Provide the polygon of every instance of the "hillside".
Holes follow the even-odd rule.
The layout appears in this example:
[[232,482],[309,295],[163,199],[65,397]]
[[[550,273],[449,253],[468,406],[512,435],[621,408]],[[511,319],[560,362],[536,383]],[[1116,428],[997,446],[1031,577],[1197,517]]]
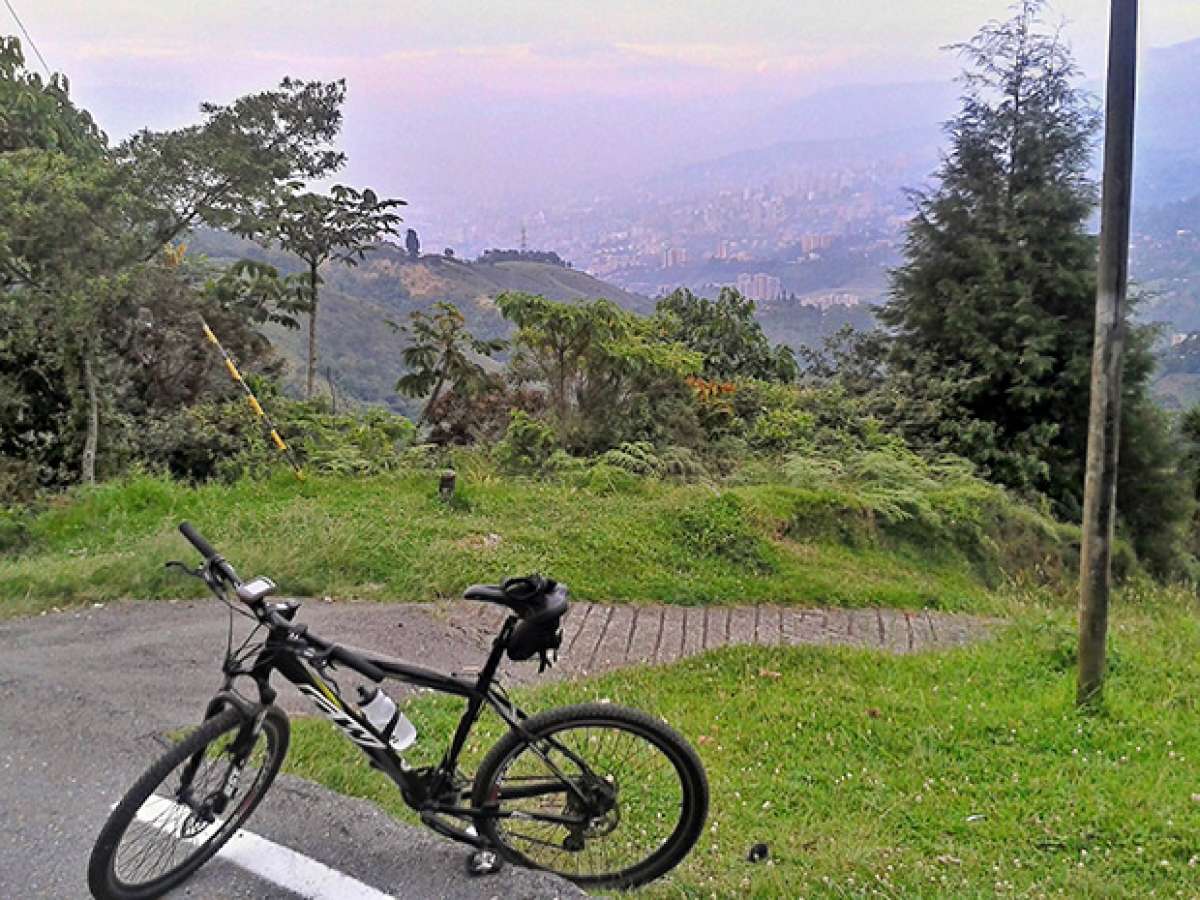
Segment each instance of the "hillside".
[[[369,403],[383,403],[403,410],[404,402],[392,389],[402,370],[398,361],[402,341],[385,323],[389,321],[401,322],[414,310],[427,308],[437,301],[450,301],[464,312],[473,331],[483,337],[505,334],[508,327],[494,306],[494,298],[504,291],[525,291],[556,300],[577,300],[606,297],[625,308],[645,313],[654,305],[646,298],[623,290],[575,269],[544,263],[524,261],[471,262],[427,254],[414,261],[400,248],[386,242],[356,267],[327,266],[319,314],[322,379],[328,369],[339,396]],[[298,263],[286,255],[228,235],[210,231],[193,235],[188,249],[219,262],[243,257],[267,261],[284,271],[295,271]],[[269,335],[289,362],[287,380],[293,386],[300,384],[306,344],[304,333],[275,327]]]

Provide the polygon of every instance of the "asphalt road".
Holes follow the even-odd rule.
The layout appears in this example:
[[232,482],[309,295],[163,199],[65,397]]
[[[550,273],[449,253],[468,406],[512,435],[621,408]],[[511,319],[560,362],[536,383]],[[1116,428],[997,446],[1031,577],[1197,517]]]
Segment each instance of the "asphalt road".
[[[208,698],[219,685],[227,619],[219,604],[200,602],[125,604],[0,623],[0,899],[86,898],[85,869],[90,849],[109,809],[162,749],[163,736],[178,727],[197,722]],[[345,798],[303,780],[281,776],[247,825],[251,831],[398,898],[538,898],[584,896],[573,885],[552,876],[511,867],[477,880],[465,875],[466,848],[424,830],[397,822],[368,803]],[[301,615],[319,633],[406,657],[450,671],[479,663],[487,642],[482,625],[456,627],[444,609],[309,602]],[[171,896],[203,898],[277,898],[301,896],[218,857]],[[309,711],[305,701],[284,684],[281,701],[289,711]]]

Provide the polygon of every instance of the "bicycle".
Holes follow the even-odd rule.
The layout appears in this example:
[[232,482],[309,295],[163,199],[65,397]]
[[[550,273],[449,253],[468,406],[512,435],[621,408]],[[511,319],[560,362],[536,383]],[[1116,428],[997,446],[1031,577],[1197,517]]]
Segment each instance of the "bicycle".
[[[501,861],[554,872],[585,888],[627,889],[653,881],[680,863],[702,834],[709,800],[705,771],[694,749],[674,730],[643,712],[606,703],[567,706],[530,716],[512,701],[495,676],[504,654],[515,660],[540,659],[542,672],[556,658],[569,601],[567,587],[536,575],[467,589],[464,597],[507,607],[507,615],[476,680],[438,672],[320,638],[296,620],[298,601],[266,602],[277,586],[267,577],[241,581],[233,567],[186,521],[178,528],[205,560],[194,570],[179,562],[168,563],[200,578],[231,611],[222,689],[209,702],[202,724],[157,759],[114,808],[97,839],[88,866],[89,887],[98,900],[140,900],[157,897],[182,883],[218,852],[251,815],[276,777],[288,748],[290,725],[269,679],[276,672],[299,689],[393,782],[424,824],[445,837],[473,846],[477,872],[495,868]],[[438,765],[410,768],[390,733],[399,716],[379,728],[361,706],[343,697],[331,672],[346,669],[375,685],[392,680],[464,698],[467,706]],[[458,767],[463,747],[486,705],[509,726],[471,778]],[[234,612],[256,620],[252,633],[234,648]],[[258,696],[247,696],[239,689],[249,679]]]

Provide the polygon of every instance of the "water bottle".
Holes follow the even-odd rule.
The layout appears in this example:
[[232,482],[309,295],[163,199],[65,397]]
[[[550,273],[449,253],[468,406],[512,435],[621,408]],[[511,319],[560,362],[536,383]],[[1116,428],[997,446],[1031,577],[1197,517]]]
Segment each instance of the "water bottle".
[[378,731],[396,752],[401,752],[412,746],[417,736],[416,728],[398,708],[395,703],[381,688],[375,687],[369,689],[359,685],[359,706],[373,728]]

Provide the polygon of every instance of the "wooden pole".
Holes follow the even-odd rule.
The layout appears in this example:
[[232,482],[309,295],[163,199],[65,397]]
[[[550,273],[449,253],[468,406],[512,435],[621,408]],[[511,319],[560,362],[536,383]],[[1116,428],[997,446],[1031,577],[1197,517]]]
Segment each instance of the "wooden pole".
[[1137,0],[1112,0],[1108,59],[1100,245],[1084,501],[1080,583],[1077,704],[1093,704],[1101,700],[1105,669],[1106,643],[1118,461],[1122,359],[1129,248],[1136,72]]

